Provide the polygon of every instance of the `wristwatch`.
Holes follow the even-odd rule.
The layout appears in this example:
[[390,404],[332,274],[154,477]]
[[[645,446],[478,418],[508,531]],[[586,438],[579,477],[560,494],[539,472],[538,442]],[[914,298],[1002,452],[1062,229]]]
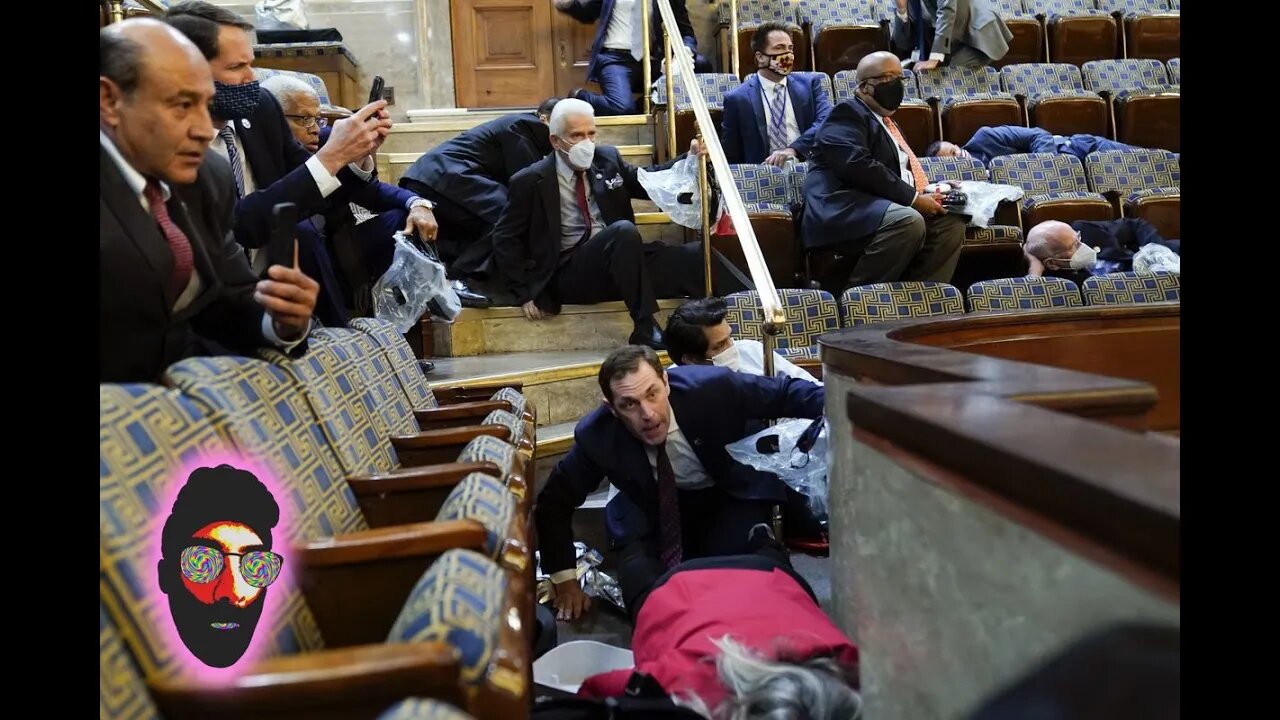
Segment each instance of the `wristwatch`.
[[409,202],[409,211],[417,207],[422,206],[430,211],[434,210],[434,203],[424,198],[418,197]]

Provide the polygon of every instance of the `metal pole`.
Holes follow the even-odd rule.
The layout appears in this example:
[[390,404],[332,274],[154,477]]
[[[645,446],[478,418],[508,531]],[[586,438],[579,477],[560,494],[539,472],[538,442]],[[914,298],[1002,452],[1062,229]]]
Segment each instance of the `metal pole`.
[[740,78],[739,37],[738,8],[738,0],[730,0],[731,28],[731,62],[732,72],[736,78]]
[[[706,155],[699,154],[699,185],[701,204],[702,235],[704,246],[704,269],[705,297],[713,296],[712,265],[711,225],[709,202],[708,160]],[[701,148],[703,141],[701,132],[699,132],[698,139]]]
[[[763,328],[763,375],[768,378],[774,377],[776,371],[774,355],[777,335],[781,333],[781,327],[771,320],[766,319]],[[772,510],[771,524],[775,537],[781,541],[784,537],[783,519],[781,505],[773,505]],[[774,425],[776,421],[769,421],[768,425]]]
[[642,8],[642,23],[644,27],[642,31],[642,41],[643,55],[642,64],[644,101],[643,105],[645,116],[652,115],[651,40],[650,0],[636,0],[645,2]]
[[111,22],[114,23],[123,21],[124,15],[123,0],[112,0],[110,3],[110,12]]
[[668,145],[667,152],[669,158],[678,156],[675,148],[676,142],[675,115],[676,101],[674,94],[674,66],[670,36],[664,24],[663,38],[665,67],[664,75],[666,82],[666,97],[667,101],[666,112]]

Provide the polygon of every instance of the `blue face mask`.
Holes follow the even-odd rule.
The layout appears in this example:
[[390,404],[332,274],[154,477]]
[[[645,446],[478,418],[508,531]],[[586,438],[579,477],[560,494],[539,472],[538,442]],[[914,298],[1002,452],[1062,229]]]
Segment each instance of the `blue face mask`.
[[255,112],[260,99],[260,89],[258,81],[254,80],[247,83],[236,85],[228,85],[215,81],[215,94],[210,111],[215,120],[235,120],[247,118]]

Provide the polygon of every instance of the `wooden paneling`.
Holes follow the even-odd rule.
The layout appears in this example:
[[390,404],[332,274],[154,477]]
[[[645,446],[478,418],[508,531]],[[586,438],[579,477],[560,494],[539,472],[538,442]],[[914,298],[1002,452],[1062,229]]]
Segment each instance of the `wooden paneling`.
[[547,41],[551,33],[551,5],[549,0],[455,0],[450,4],[457,106],[470,108],[532,106],[544,100],[553,86],[555,75],[553,45]]
[[553,88],[548,88],[547,95],[553,94],[564,98],[572,89],[585,87],[598,93],[599,89],[596,83],[586,84],[586,73],[591,55],[591,46],[597,24],[586,24],[578,22],[567,14],[553,11],[552,16],[552,29],[555,47],[555,76]]

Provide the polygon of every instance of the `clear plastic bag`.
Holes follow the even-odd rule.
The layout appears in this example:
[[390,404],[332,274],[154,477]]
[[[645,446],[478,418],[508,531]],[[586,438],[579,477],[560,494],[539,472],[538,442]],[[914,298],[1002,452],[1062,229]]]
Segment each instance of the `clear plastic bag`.
[[[726,446],[726,450],[734,460],[761,471],[775,474],[791,488],[807,496],[810,507],[817,517],[827,517],[828,470],[829,466],[828,443],[829,430],[824,419],[808,453],[796,448],[797,444],[815,422],[808,419],[789,419]],[[777,439],[776,444],[771,440],[775,435]]]
[[304,0],[260,0],[255,6],[255,25],[258,30],[281,30],[290,29],[305,30],[309,29],[309,22],[306,17]]
[[698,159],[693,156],[688,156],[676,162],[670,169],[659,171],[648,171],[641,168],[638,172],[638,180],[647,192],[651,200],[677,224],[693,229],[701,230],[701,197],[698,178]]
[[[608,602],[625,613],[625,607],[619,583],[615,578],[599,569],[599,565],[604,561],[599,551],[588,547],[583,542],[574,542],[576,560],[575,569],[579,583],[586,595]],[[535,552],[535,569],[536,595],[538,603],[548,603],[554,599],[554,586],[550,579],[550,575],[543,572],[540,563],[540,552]]]
[[387,271],[372,287],[372,299],[375,315],[378,319],[393,323],[402,334],[408,332],[427,310],[447,321],[455,319],[461,310],[461,302],[446,276],[445,267],[438,259],[415,246],[403,233],[398,232],[394,235],[395,247],[393,260]]
[[1021,199],[1024,194],[1022,188],[1016,186],[979,181],[966,180],[961,182],[939,183],[930,184],[926,189],[946,192],[953,189],[963,193],[968,198],[964,206],[955,208],[956,213],[970,216],[969,226],[987,228],[1001,201],[1015,201]]
[[1168,247],[1155,243],[1148,243],[1140,248],[1132,260],[1134,272],[1143,273],[1165,272],[1180,275],[1180,256]]

